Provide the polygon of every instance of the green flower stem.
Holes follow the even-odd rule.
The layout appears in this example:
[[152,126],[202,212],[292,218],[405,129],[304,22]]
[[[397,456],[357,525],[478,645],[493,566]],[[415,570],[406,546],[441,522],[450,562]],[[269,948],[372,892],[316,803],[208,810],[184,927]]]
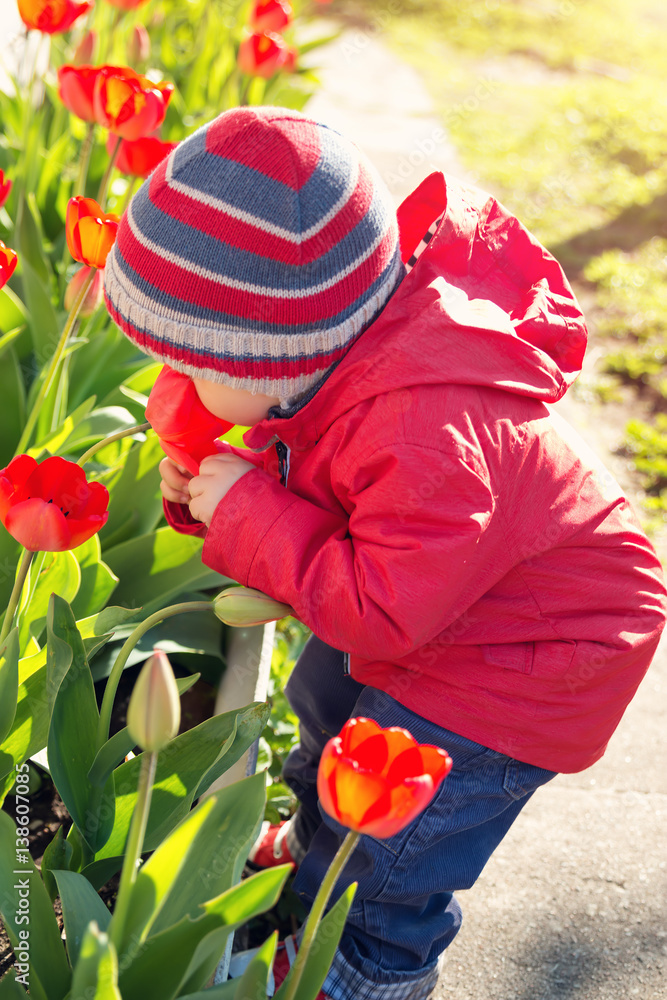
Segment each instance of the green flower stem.
[[292,975],[283,1000],[294,1000],[308,955],[329,899],[340,874],[355,846],[361,834],[354,830],[350,830],[339,848],[321,884],[307,919],[302,937],[292,969]]
[[104,207],[111,178],[119,152],[122,138],[118,137],[108,163],[107,168],[103,176],[97,196],[97,201],[104,210]]
[[84,282],[78,295],[73,304],[41,387],[27,420],[16,451],[15,456],[24,453],[27,449],[45,399],[54,381],[58,376],[60,366],[69,336],[72,330],[80,309],[88,292],[94,276],[94,268],[90,272]]
[[35,552],[24,549],[13,588],[6,611],[4,621],[0,635],[0,644],[2,644],[11,630],[16,612],[20,601],[21,595]]
[[90,161],[94,142],[95,122],[88,123],[87,131],[81,146],[79,158],[79,170],[77,184],[75,190],[75,195],[85,196],[85,189]]
[[95,453],[109,444],[128,436],[148,430],[151,426],[149,422],[145,422],[120,431],[100,440],[93,445],[78,459],[77,464],[82,468]]
[[122,942],[124,929],[130,902],[132,887],[137,877],[137,864],[141,854],[147,824],[158,753],[156,751],[143,753],[137,792],[137,799],[131,822],[121,874],[118,892],[110,927],[110,939],[119,953]]
[[126,640],[115,661],[108,678],[102,701],[98,726],[97,751],[109,740],[110,723],[113,704],[119,681],[128,658],[138,641],[155,625],[166,619],[180,614],[194,611],[209,610],[213,613],[213,603],[208,601],[200,601],[177,604],[160,610],[147,618],[137,626]]

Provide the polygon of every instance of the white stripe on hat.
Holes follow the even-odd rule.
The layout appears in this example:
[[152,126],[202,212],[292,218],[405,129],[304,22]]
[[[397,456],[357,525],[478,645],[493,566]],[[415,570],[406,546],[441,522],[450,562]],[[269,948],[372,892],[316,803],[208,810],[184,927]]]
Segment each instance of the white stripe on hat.
[[[194,264],[181,256],[160,246],[141,232],[134,216],[133,202],[131,200],[125,215],[135,239],[144,247],[163,259],[182,268],[189,273],[209,280],[220,286],[230,288],[251,294],[278,299],[310,298],[333,287],[352,273],[376,251],[388,233],[396,224],[393,218],[388,218],[386,226],[374,242],[349,264],[327,280],[306,289],[286,289],[272,288],[241,281],[220,275],[201,266]],[[160,290],[156,289],[157,295],[162,294]]]
[[359,165],[355,163],[348,182],[340,198],[320,220],[302,233],[294,233],[249,212],[241,209],[223,200],[207,194],[174,178],[173,173],[173,165],[177,150],[174,150],[168,160],[165,175],[166,182],[169,188],[213,209],[223,212],[237,220],[254,226],[262,231],[281,238],[296,245],[303,243],[321,231],[341,210],[348,202],[357,185],[359,173]]

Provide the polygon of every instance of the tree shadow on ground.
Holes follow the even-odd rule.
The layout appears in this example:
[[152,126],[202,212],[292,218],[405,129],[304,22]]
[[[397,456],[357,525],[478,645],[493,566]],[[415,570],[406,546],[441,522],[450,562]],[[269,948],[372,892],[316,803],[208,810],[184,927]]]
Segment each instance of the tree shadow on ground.
[[567,1000],[584,997],[588,1000],[623,1000],[635,995],[644,1000],[657,1000],[664,995],[665,937],[661,935],[667,913],[646,915],[644,924],[634,923],[637,911],[634,907],[627,910],[627,922],[618,914],[613,921],[601,915],[590,917],[584,912],[570,912],[574,928],[555,932],[546,927],[537,930],[526,942],[523,951],[512,956],[512,964],[521,968],[521,985],[512,984],[507,992],[517,1000]]
[[557,244],[549,247],[550,251],[563,266],[571,277],[577,277],[591,258],[609,249],[619,249],[628,253],[656,235],[667,239],[667,190],[657,195],[652,201],[645,205],[632,205],[625,209],[618,215],[602,226],[587,230]]

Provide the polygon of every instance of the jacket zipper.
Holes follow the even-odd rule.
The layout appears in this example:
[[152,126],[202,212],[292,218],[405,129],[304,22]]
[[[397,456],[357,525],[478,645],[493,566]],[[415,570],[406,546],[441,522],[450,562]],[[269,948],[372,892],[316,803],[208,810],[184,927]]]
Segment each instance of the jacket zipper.
[[275,445],[278,458],[280,481],[281,485],[286,486],[289,473],[290,457],[290,452],[288,446],[283,443],[282,441],[278,440]]

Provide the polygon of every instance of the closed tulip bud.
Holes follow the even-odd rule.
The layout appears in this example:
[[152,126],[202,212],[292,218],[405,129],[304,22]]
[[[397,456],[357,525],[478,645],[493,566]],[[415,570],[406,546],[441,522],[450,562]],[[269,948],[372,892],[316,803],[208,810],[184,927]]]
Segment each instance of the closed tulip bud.
[[153,654],[145,663],[134,686],[127,712],[127,725],[131,736],[142,749],[153,752],[158,751],[177,735],[180,723],[180,703],[178,690],[173,672],[168,658],[163,651],[155,649]]
[[79,66],[92,63],[97,43],[97,34],[93,31],[89,29],[77,46],[72,57],[71,64]]
[[[93,278],[79,311],[81,317],[90,317],[102,302],[103,295],[102,270],[95,269]],[[68,283],[64,299],[65,308],[70,311],[81,290],[84,283],[92,269],[84,264],[73,276]]]
[[146,63],[150,56],[151,52],[151,46],[150,37],[147,30],[143,24],[138,24],[134,26],[128,45],[128,62],[135,68]]
[[214,600],[214,610],[217,617],[225,624],[237,627],[246,627],[263,624],[280,619],[294,612],[290,606],[277,601],[259,591],[241,586],[229,588],[221,592]]

